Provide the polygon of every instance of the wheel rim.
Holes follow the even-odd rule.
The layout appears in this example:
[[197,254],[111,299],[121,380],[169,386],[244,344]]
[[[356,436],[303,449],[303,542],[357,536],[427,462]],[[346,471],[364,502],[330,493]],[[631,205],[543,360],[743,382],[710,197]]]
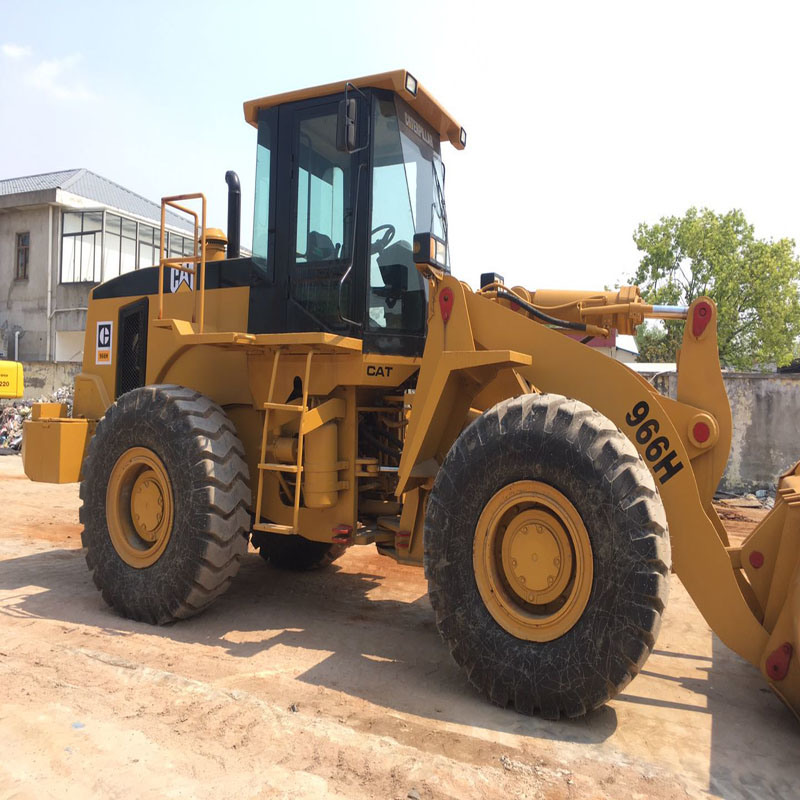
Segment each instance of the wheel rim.
[[485,506],[477,524],[473,552],[473,565],[478,588],[486,607],[499,625],[518,638],[534,641],[550,641],[563,635],[575,625],[586,607],[593,582],[593,557],[590,539],[579,514],[572,503],[558,490],[543,482],[526,480],[509,484],[494,495]]
[[151,450],[141,447],[135,447],[124,452],[116,462],[111,472],[106,495],[106,521],[112,543],[119,556],[130,566],[140,569],[153,565],[164,552],[171,536],[174,511],[172,488],[167,472],[160,458]]

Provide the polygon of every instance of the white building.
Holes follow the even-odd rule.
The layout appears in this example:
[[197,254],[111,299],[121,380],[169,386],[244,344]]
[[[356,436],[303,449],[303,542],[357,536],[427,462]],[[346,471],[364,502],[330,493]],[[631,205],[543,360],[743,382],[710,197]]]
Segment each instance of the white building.
[[[95,284],[123,273],[158,263],[160,206],[88,170],[76,169],[0,181],[0,353],[24,361],[81,361],[88,295]],[[193,253],[192,224],[175,214],[167,212],[168,249],[171,256]]]

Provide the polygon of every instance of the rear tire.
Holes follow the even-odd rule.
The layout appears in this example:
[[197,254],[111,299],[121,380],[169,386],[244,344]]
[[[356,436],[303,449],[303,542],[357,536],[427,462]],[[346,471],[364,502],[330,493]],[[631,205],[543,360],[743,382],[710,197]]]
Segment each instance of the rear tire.
[[254,532],[252,536],[253,546],[258,549],[261,557],[279,569],[294,571],[308,571],[328,567],[346,551],[346,545],[313,541],[296,534],[289,535],[264,532]]
[[527,395],[499,403],[464,430],[451,448],[437,476],[427,507],[425,526],[425,569],[438,630],[471,683],[497,704],[552,718],[581,716],[618,694],[641,669],[654,645],[668,595],[670,555],[665,513],[650,473],[631,442],[608,419],[585,404],[556,395]]
[[246,551],[250,501],[249,476],[243,449],[234,427],[218,405],[194,390],[170,385],[141,387],[121,396],[107,411],[96,427],[83,468],[80,517],[87,564],[105,601],[121,614],[132,619],[161,624],[200,613],[227,589]]

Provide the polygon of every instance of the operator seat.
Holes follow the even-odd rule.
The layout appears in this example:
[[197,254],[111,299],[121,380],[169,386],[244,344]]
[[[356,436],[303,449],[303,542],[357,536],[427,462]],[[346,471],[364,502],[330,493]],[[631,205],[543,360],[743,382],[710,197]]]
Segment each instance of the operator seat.
[[333,243],[331,239],[326,235],[317,231],[309,231],[307,241],[307,249],[305,255],[306,261],[311,262],[333,260],[337,259],[341,245]]

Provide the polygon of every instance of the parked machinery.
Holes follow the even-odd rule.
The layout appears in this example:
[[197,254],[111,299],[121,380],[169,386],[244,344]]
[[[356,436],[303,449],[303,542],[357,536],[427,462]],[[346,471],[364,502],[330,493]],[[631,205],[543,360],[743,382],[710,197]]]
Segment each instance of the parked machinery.
[[4,361],[0,360],[0,399],[13,399],[22,397],[24,390],[24,381],[23,370],[21,362],[15,361]]
[[[227,258],[222,233],[206,231],[202,195],[165,198],[161,206],[185,211],[195,201],[195,252],[96,286],[90,298],[83,369],[75,381],[74,418],[43,415],[25,424],[25,467],[32,480],[81,481],[83,540],[94,581],[111,607],[132,618],[161,624],[202,611],[228,587],[251,540],[263,557],[279,567],[305,569],[329,564],[352,545],[371,544],[400,563],[424,565],[439,632],[473,684],[494,702],[550,717],[582,715],[617,694],[638,673],[654,645],[667,597],[671,565],[720,639],[762,671],[770,686],[796,711],[800,708],[798,528],[800,471],[796,466],[781,478],[775,508],[741,547],[732,547],[711,502],[729,454],[732,421],[718,361],[715,304],[701,297],[687,309],[652,307],[633,286],[607,292],[527,290],[489,273],[476,292],[450,274],[441,141],[463,149],[467,134],[411,74],[398,71],[247,102],[244,117],[258,132],[253,254],[238,256],[238,181],[232,173]],[[613,329],[630,334],[647,317],[685,317],[676,400],[663,397],[633,371],[586,344]]]

